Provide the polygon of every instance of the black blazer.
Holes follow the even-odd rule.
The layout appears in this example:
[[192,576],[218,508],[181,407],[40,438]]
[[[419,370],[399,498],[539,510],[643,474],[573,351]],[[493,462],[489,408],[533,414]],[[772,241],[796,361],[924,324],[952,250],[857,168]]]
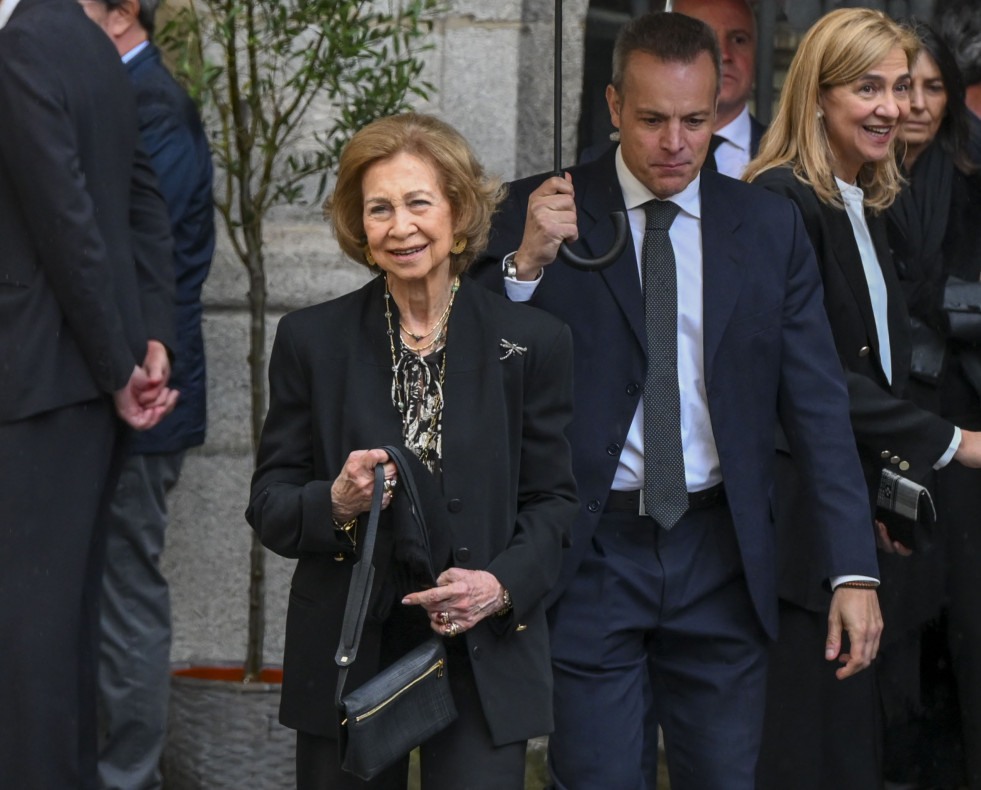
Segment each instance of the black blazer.
[[[777,622],[776,565],[770,499],[774,462],[773,438],[779,418],[815,472],[815,483],[833,492],[818,511],[814,531],[823,548],[819,564],[827,575],[851,573],[875,575],[877,568],[861,473],[848,425],[847,398],[822,302],[819,276],[800,215],[791,203],[716,172],[701,173],[705,380],[712,427],[750,593],[764,628],[774,636]],[[565,320],[572,329],[576,355],[576,415],[569,429],[575,473],[583,508],[573,528],[573,547],[565,559],[558,592],[575,571],[598,523],[615,474],[621,450],[641,395],[647,363],[642,291],[633,246],[629,243],[620,259],[601,273],[584,273],[558,263],[548,266],[531,302]],[[572,169],[581,249],[594,256],[609,249],[614,235],[609,211],[624,208],[615,168],[615,148],[598,160]],[[499,259],[518,248],[524,229],[528,196],[545,177],[539,176],[512,183],[507,201],[495,219],[490,247],[476,274],[493,287],[503,288]]]
[[[464,634],[487,721],[496,745],[521,740],[551,731],[551,677],[543,599],[557,578],[562,552],[577,506],[569,447],[563,431],[572,416],[572,352],[568,328],[539,311],[511,303],[466,280],[462,282],[449,321],[444,392],[442,486],[454,567],[489,570],[511,593],[514,609],[512,617],[486,619]],[[346,549],[332,527],[330,487],[351,451],[401,442],[401,418],[391,401],[392,361],[383,306],[383,280],[378,277],[353,294],[287,315],[279,325],[270,363],[270,408],[262,434],[247,517],[268,548],[298,560],[289,603],[281,719],[288,727],[323,735],[334,735],[335,655],[353,558],[335,562],[334,555]],[[369,619],[349,688],[377,671],[381,618]],[[506,356],[504,340],[527,350]],[[376,592],[385,572],[376,573]]]
[[144,361],[147,338],[156,338],[173,349],[173,279],[168,218],[146,156],[138,146],[137,120],[131,85],[117,52],[103,32],[91,24],[75,0],[22,0],[0,34],[0,175],[0,368],[0,422],[15,420],[110,393],[126,384],[135,365]]
[[[912,478],[922,480],[948,448],[953,436],[954,425],[904,399],[910,368],[909,321],[904,298],[889,252],[883,215],[866,214],[866,218],[886,284],[892,373],[892,384],[888,382],[883,371],[870,296],[854,234],[846,211],[820,202],[812,188],[800,182],[786,166],[762,172],[753,183],[795,201],[802,215],[816,253],[824,287],[824,302],[848,386],[851,422],[866,478],[871,514],[882,466],[889,466]],[[793,501],[799,494],[789,479],[785,490],[777,489],[777,511],[785,514],[786,528],[781,530],[781,596],[812,608],[819,608],[827,601],[814,594],[813,586],[806,582],[814,577],[813,548],[806,543],[807,532],[799,529],[800,522],[809,520],[810,506],[806,499],[784,509],[784,503]]]

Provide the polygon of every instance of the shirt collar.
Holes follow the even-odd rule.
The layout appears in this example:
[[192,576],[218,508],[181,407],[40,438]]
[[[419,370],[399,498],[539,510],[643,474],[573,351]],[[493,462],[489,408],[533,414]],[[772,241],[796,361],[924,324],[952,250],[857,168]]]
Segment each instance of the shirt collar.
[[737,117],[728,124],[714,132],[715,135],[723,138],[729,143],[747,152],[750,150],[751,134],[751,126],[749,110],[747,105],[745,105]]
[[145,40],[138,44],[122,56],[122,61],[124,64],[128,63],[144,50],[149,44],[149,40]]
[[[618,145],[616,153],[616,171],[623,195],[625,207],[629,209],[637,208],[657,197],[632,174],[623,159],[621,149]],[[685,189],[669,198],[670,202],[676,203],[681,210],[700,220],[700,201],[699,197],[700,183],[700,171]]]
[[10,17],[20,1],[21,0],[2,0],[0,3],[0,29],[2,29],[7,23]]
[[864,197],[864,193],[862,189],[856,185],[847,183],[835,176],[835,180],[843,199],[847,203],[862,204]]

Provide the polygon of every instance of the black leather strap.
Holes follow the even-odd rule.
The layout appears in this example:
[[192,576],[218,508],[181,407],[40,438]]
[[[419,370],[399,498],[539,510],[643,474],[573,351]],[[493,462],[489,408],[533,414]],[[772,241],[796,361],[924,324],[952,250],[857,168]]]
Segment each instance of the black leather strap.
[[353,567],[339,645],[334,660],[340,668],[335,701],[339,704],[342,697],[348,669],[355,661],[360,641],[375,570],[372,562],[384,488],[384,469],[382,464],[377,464],[374,471],[375,479],[371,506],[366,528],[362,537],[360,558]]
[[[375,569],[372,564],[385,481],[383,464],[377,464],[374,471],[375,478],[371,508],[364,533],[360,540],[360,558],[353,568],[345,610],[339,645],[334,660],[340,669],[335,700],[340,705],[349,668],[356,659],[364,625]],[[398,486],[394,495],[407,498],[427,555],[431,557],[428,530],[421,501],[412,470],[402,450],[393,446],[382,446],[391,461],[395,463],[398,471]]]

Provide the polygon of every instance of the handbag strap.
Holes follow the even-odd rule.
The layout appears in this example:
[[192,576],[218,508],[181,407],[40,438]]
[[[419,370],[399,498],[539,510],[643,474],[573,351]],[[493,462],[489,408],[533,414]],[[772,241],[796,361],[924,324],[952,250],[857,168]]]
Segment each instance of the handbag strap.
[[435,583],[435,574],[432,567],[432,557],[429,532],[426,522],[422,500],[409,462],[399,447],[387,445],[380,448],[387,452],[390,459],[397,466],[399,484],[403,491],[401,495],[408,499],[414,519],[420,533],[420,540],[430,564],[429,570],[432,582]]
[[[382,464],[377,464],[374,471],[375,479],[371,507],[367,524],[363,538],[360,559],[353,567],[338,649],[334,659],[340,669],[338,679],[335,701],[340,706],[348,671],[356,659],[365,621],[375,569],[372,563],[384,489],[384,470]],[[429,536],[421,500],[411,467],[403,452],[395,446],[381,446],[395,464],[399,473],[400,495],[407,498],[416,523],[421,533],[420,538],[428,557],[430,553]]]
[[353,567],[338,648],[334,660],[340,668],[337,689],[337,702],[341,699],[348,669],[356,659],[375,571],[372,562],[384,488],[384,469],[382,464],[376,464],[374,471],[374,487],[368,521],[362,541],[362,547],[360,559]]

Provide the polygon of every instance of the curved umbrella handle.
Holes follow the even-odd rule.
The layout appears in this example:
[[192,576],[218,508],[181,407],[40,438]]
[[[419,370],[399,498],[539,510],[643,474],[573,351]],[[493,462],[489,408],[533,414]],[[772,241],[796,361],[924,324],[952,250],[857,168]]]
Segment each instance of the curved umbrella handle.
[[612,265],[620,256],[624,250],[629,237],[626,212],[621,211],[614,211],[609,215],[615,226],[615,239],[610,249],[604,254],[591,258],[580,256],[565,242],[560,245],[558,256],[562,261],[571,267],[581,271],[600,271]]
[[[615,227],[615,239],[613,245],[606,253],[596,257],[588,258],[578,255],[563,241],[558,252],[558,258],[571,267],[583,271],[599,271],[613,264],[619,258],[625,247],[629,236],[626,213],[622,211],[615,211],[610,215]],[[562,136],[561,108],[562,96],[562,0],[555,0],[554,10],[553,89],[553,109],[554,175],[562,176],[561,162]]]

